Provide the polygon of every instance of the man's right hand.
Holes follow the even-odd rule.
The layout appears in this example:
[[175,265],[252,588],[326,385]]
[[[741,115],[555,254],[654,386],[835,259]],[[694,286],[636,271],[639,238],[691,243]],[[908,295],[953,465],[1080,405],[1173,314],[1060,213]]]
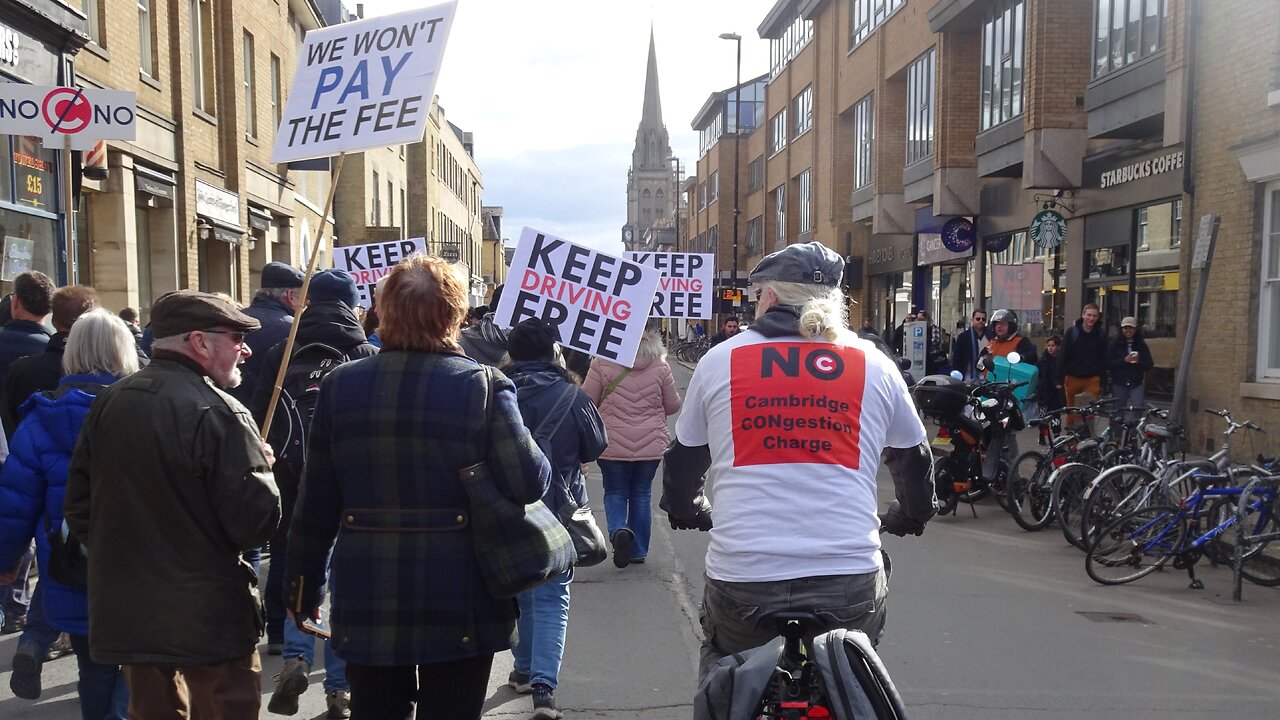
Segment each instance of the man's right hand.
[[895,499],[889,506],[885,512],[879,515],[882,532],[886,532],[901,537],[911,534],[917,536],[922,535],[925,527],[925,523],[914,520],[902,513],[899,502]]

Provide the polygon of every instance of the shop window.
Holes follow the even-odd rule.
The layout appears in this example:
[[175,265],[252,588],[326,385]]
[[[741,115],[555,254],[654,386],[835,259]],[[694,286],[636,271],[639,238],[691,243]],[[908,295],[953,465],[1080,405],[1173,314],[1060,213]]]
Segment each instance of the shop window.
[[1135,314],[1146,338],[1176,337],[1177,301],[1180,280],[1178,240],[1181,199],[1135,209],[1136,238],[1134,289],[1136,302]]
[[1144,58],[1154,55],[1163,49],[1164,25],[1167,21],[1167,0],[1095,0],[1094,78],[1099,78],[1124,68]]
[[1280,281],[1280,183],[1269,185],[1265,194],[1263,246],[1261,250],[1262,264],[1258,326],[1259,338],[1258,378],[1280,379],[1280,326]]
[[1023,84],[1025,60],[1025,0],[1000,0],[988,9],[983,29],[982,50],[982,83],[981,87],[980,130],[986,130],[1023,114]]

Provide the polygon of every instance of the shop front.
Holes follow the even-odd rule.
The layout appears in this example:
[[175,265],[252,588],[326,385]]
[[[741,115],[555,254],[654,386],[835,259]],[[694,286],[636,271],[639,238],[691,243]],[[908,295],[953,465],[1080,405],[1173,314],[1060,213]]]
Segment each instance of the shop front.
[[894,330],[904,320],[912,305],[912,279],[914,263],[914,236],[907,234],[880,234],[869,236],[866,260],[868,310],[866,314],[875,330],[889,343],[893,344]]
[[241,226],[240,198],[238,194],[198,179],[195,182],[195,188],[199,258],[199,282],[201,291],[226,293],[238,301],[246,300],[239,297],[243,271],[240,248],[249,232]]
[[[3,265],[0,269],[0,290],[8,294],[13,277],[26,270],[38,270],[65,285],[68,276],[65,192],[62,151],[46,146],[43,137],[0,135],[0,240],[3,244]],[[50,0],[30,0],[24,3],[10,3],[0,23],[0,42],[7,51],[0,54],[0,82],[58,86],[71,76],[71,57],[83,44],[84,18],[61,3]]]

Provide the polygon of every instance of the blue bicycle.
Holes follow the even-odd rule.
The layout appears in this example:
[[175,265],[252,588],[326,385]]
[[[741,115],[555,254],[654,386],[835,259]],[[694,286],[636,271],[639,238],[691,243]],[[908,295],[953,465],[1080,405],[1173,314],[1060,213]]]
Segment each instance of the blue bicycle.
[[[1151,505],[1123,515],[1100,530],[1087,551],[1086,572],[1096,582],[1107,585],[1128,583],[1150,574],[1172,560],[1174,568],[1187,570],[1193,589],[1203,589],[1203,583],[1195,576],[1195,564],[1204,556],[1215,564],[1231,564],[1236,549],[1232,542],[1243,536],[1241,575],[1252,582],[1269,587],[1280,586],[1280,545],[1271,542],[1280,532],[1280,520],[1277,516],[1277,490],[1275,484],[1257,485],[1243,509],[1238,507],[1244,488],[1235,486],[1230,475],[1200,475],[1194,476],[1197,490],[1178,505]],[[1245,533],[1226,533],[1242,521]],[[1269,475],[1265,468],[1250,468],[1255,475]]]

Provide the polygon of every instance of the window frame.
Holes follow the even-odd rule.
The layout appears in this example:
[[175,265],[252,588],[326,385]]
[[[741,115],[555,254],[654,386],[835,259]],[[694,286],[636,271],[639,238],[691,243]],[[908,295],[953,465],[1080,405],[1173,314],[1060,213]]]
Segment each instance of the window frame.
[[81,8],[86,17],[86,33],[92,42],[102,48],[106,48],[105,38],[103,34],[104,25],[101,10],[102,0],[82,0]]
[[874,93],[870,93],[855,104],[853,109],[854,129],[854,151],[853,178],[855,191],[870,186],[874,181],[875,128],[874,105]]
[[812,168],[803,171],[795,177],[797,187],[798,231],[801,234],[812,232],[813,226]]
[[748,194],[754,193],[763,187],[764,177],[764,158],[762,154],[748,163],[748,173],[749,181]]
[[257,88],[256,79],[256,51],[254,37],[247,29],[243,32],[242,45],[242,57],[244,66],[242,83],[244,96],[245,122],[245,136],[249,139],[256,139],[258,135],[257,108],[256,97]]
[[812,128],[814,116],[813,93],[813,87],[811,83],[792,99],[793,125],[794,123],[792,139],[797,139]]
[[918,162],[923,162],[934,155],[935,128],[936,60],[936,47],[931,47],[915,59],[907,68],[907,111],[906,130],[907,136],[905,165],[910,166]]
[[[1165,49],[1164,31],[1168,22],[1168,0],[1093,0],[1092,44],[1092,80],[1100,80],[1162,53]],[[1147,31],[1150,18],[1154,18],[1155,31],[1149,35]],[[1136,53],[1129,47],[1135,33],[1138,47]],[[1148,11],[1154,7],[1156,11],[1154,16]]]
[[718,170],[711,172],[708,179],[708,205],[717,201],[718,199]]
[[784,246],[786,242],[786,201],[785,184],[781,184],[775,188],[773,192],[774,198],[775,244]]
[[1026,48],[1026,0],[998,0],[987,9],[982,32],[980,69],[979,132],[985,131],[1022,116],[1025,108]]
[[212,75],[215,62],[212,44],[215,33],[211,0],[190,0],[189,6],[191,14],[189,19],[191,43],[190,53],[193,79],[192,90],[193,108],[213,117],[217,109],[216,78]]
[[763,215],[759,215],[754,218],[748,220],[747,227],[747,236],[746,240],[747,248],[747,254],[752,255],[763,251]]
[[877,28],[883,24],[902,7],[906,5],[906,0],[850,0],[848,5],[849,11],[849,50],[854,49],[866,41]]
[[783,107],[771,117],[770,122],[769,134],[770,157],[781,152],[787,147],[788,139],[787,108]]
[[155,48],[155,25],[154,0],[136,0],[139,19],[139,70],[148,77],[156,79],[158,75]]
[[270,58],[271,104],[272,108],[273,128],[278,129],[281,121],[283,100],[282,93],[281,60],[275,53],[271,53]]
[[1280,331],[1276,326],[1280,319],[1272,316],[1272,305],[1275,301],[1273,294],[1280,293],[1280,259],[1277,260],[1277,271],[1275,276],[1269,277],[1268,256],[1275,255],[1280,256],[1280,181],[1274,181],[1264,186],[1264,207],[1261,239],[1259,277],[1258,349],[1256,359],[1256,378],[1270,382],[1280,382],[1280,351],[1275,359],[1275,365],[1271,364],[1268,355],[1269,346],[1278,341],[1275,337]]

